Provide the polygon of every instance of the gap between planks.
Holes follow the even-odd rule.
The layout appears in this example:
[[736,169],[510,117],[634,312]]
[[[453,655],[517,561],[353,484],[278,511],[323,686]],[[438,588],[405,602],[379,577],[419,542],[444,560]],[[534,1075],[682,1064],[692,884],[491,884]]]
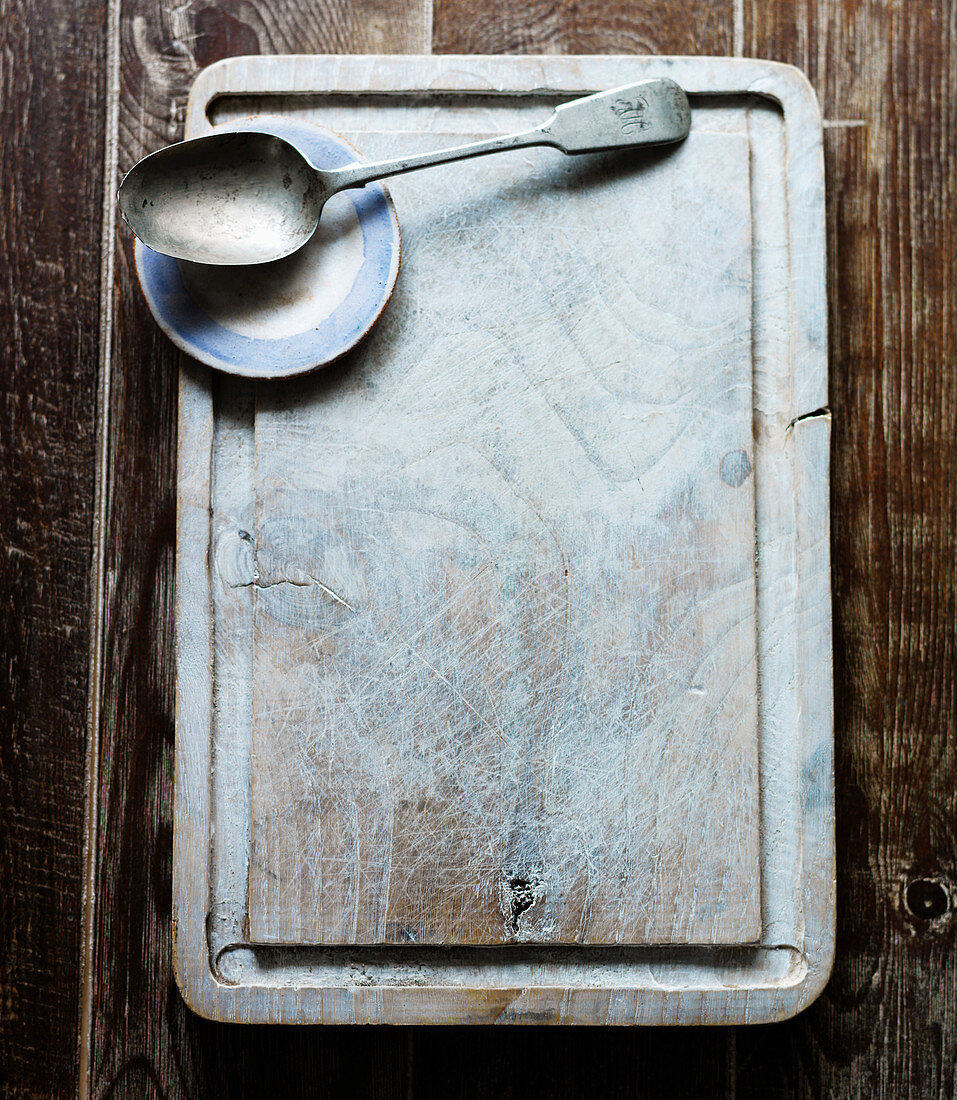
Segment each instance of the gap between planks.
[[95,964],[94,940],[99,813],[100,735],[103,693],[102,672],[105,631],[106,544],[110,455],[110,425],[113,337],[113,291],[115,268],[115,227],[116,207],[115,186],[119,154],[120,66],[121,0],[109,0],[106,12],[106,116],[103,152],[103,198],[101,210],[101,258],[99,300],[99,365],[97,391],[93,521],[91,533],[92,564],[91,577],[91,619],[87,721],[86,797],[84,831],[80,957],[80,1011],[78,1033],[78,1098],[87,1100],[91,1094],[94,972]]

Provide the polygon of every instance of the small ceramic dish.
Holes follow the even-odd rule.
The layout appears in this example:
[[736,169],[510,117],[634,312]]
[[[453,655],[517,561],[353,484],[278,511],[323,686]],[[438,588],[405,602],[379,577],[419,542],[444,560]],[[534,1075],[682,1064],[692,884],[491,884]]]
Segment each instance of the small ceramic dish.
[[[382,183],[339,193],[329,199],[314,237],[295,254],[273,263],[228,267],[190,263],[158,253],[135,241],[136,270],[146,301],[159,325],[179,348],[199,361],[229,373],[255,378],[278,378],[299,374],[327,365],[351,350],[374,325],[391,296],[398,272],[400,252],[399,227],[392,201]],[[220,129],[267,131],[292,141],[319,168],[333,168],[356,162],[361,156],[345,139],[317,124],[279,117],[261,116]]]

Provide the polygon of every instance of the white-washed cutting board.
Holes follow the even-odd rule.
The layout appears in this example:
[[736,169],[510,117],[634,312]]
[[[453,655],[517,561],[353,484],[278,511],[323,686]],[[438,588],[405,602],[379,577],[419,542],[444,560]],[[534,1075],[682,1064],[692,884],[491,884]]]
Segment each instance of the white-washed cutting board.
[[735,1022],[781,1018],[805,1005],[825,982],[834,937],[827,454],[826,381],[821,128],[811,91],[795,70],[759,62],[703,59],[306,57],[229,60],[203,73],[191,98],[187,135],[249,113],[295,114],[338,130],[372,159],[524,128],[564,98],[663,74],[693,93],[693,132],[682,146],[641,155],[565,158],[551,150],[520,151],[391,180],[403,237],[402,269],[393,299],[373,333],[341,363],[298,381],[251,385],[184,363],[181,388],[175,881],[177,975],[191,1006],[219,1019],[297,1022]]

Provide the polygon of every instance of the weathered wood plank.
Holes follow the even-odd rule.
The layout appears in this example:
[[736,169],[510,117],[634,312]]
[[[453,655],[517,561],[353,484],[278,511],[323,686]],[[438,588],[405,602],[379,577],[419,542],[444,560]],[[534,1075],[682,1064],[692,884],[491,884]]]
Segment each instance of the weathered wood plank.
[[73,1089],[77,1043],[88,677],[90,551],[93,520],[103,135],[105,36],[101,6],[88,0],[13,0],[0,6],[0,353],[4,390],[0,435],[0,819],[0,1089],[5,1096],[66,1096]]
[[560,4],[549,0],[524,0],[519,4],[500,3],[496,0],[434,0],[434,28],[433,49],[435,53],[491,54],[654,54],[730,56],[733,52],[734,0],[668,0],[667,4],[650,0],[629,0],[607,3],[597,0],[572,0]]
[[803,1016],[777,1029],[738,1032],[737,1089],[740,1095],[950,1097],[957,1086],[957,952],[953,932],[957,872],[957,501],[957,376],[953,370],[957,329],[953,292],[957,271],[953,216],[957,175],[957,9],[951,4],[900,7],[883,1],[825,3],[756,2],[748,5],[746,51],[798,64],[810,74],[831,125],[825,144],[829,191],[830,401],[834,416],[832,491],[838,853],[838,954],[833,977],[822,999]]
[[[101,765],[97,808],[100,843],[95,871],[93,1006],[89,1091],[146,1096],[207,1095],[275,1057],[275,1050],[301,1050],[303,1061],[288,1063],[285,1080],[320,1080],[338,1064],[341,1040],[332,1032],[314,1047],[295,1038],[258,1033],[241,1042],[224,1031],[197,1025],[181,1001],[172,976],[170,890],[173,718],[173,560],[175,525],[175,435],[178,356],[151,320],[135,283],[130,236],[121,231],[116,242],[117,284],[112,376],[107,496],[106,633],[101,672],[105,686],[99,738]],[[133,0],[121,8],[120,171],[147,152],[179,137],[188,90],[199,68],[224,56],[249,52],[420,51],[428,46],[427,6],[423,3],[301,4],[150,5]],[[401,1075],[404,1039],[384,1040],[382,1080]]]

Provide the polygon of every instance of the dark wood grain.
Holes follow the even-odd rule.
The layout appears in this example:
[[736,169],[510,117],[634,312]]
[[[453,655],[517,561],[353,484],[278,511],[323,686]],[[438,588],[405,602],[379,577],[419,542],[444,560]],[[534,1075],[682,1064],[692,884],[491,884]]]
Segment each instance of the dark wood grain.
[[953,914],[957,893],[957,378],[955,370],[955,241],[953,214],[957,185],[957,6],[950,4],[901,7],[872,1],[825,4],[755,3],[750,6],[747,49],[804,67],[818,90],[826,117],[839,123],[826,131],[826,160],[829,193],[830,397],[833,414],[832,501],[838,847],[838,950],[833,979],[821,999],[808,1013],[782,1028],[741,1031],[738,1037],[739,1090],[743,1095],[850,1096],[872,1091],[887,1097],[953,1097],[957,1088],[957,957]]
[[618,0],[610,3],[603,0],[526,0],[512,5],[495,0],[434,0],[434,53],[528,54],[533,53],[598,54],[731,54],[733,38],[733,0]]
[[16,0],[3,6],[0,29],[0,347],[4,409],[0,425],[0,941],[0,1092],[5,1096],[68,1096],[74,1088],[77,1039],[90,581],[90,545],[93,516],[104,101],[102,77],[105,39],[98,6],[85,0]]

